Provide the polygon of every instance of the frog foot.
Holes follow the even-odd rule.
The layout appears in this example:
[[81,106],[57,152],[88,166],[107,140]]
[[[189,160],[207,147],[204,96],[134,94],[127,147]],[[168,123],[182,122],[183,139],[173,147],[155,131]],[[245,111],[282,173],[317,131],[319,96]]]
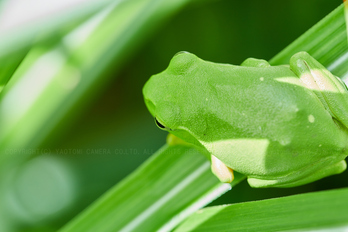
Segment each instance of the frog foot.
[[213,173],[221,182],[226,183],[231,183],[233,180],[234,179],[233,170],[225,165],[223,162],[213,155],[211,155],[211,169]]

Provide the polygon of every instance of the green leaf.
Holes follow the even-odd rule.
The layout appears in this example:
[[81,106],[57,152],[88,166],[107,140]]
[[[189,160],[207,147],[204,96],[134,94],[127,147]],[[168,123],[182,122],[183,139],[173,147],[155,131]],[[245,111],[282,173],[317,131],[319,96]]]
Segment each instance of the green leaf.
[[[53,1],[49,4],[40,4],[38,1],[28,0],[22,3],[17,1],[4,1],[1,6],[0,11],[0,18],[1,22],[0,29],[1,38],[0,43],[0,58],[7,58],[10,53],[17,52],[27,47],[40,41],[49,40],[55,40],[54,37],[75,26],[77,23],[82,21],[114,2],[110,0],[96,0],[88,1],[84,0],[60,1]],[[30,12],[25,8],[30,5]],[[115,1],[118,2],[122,2],[119,0]]]
[[264,231],[284,231],[291,230],[302,231],[311,229],[315,230],[321,228],[333,228],[345,226],[348,227],[348,189],[343,189],[303,194],[274,199],[265,200],[254,202],[250,202],[206,208],[198,211],[190,217],[175,230],[176,232],[193,231],[198,231],[202,232],[207,231],[255,231],[259,232]]
[[15,165],[31,156],[31,152],[25,152],[29,148],[34,149],[41,145],[59,130],[86,103],[88,98],[92,97],[101,86],[105,85],[107,79],[114,76],[105,74],[112,68],[114,72],[118,71],[124,62],[147,36],[168,17],[182,7],[186,0],[177,1],[149,0],[131,0],[129,1],[115,2],[98,13],[71,32],[63,37],[57,43],[37,45],[31,49],[4,89],[1,96],[0,109],[0,148],[2,152],[0,156],[0,173],[5,173]]
[[[129,176],[99,199],[85,211],[72,221],[60,230],[61,232],[80,231],[140,231],[144,232],[149,231],[167,231],[171,229],[193,212],[199,209],[230,189],[230,184],[223,184],[211,173],[209,161],[195,149],[183,146],[168,146],[166,145],[155,154],[145,163]],[[235,173],[235,180],[231,183],[235,185],[245,178],[242,174]]]
[[348,77],[348,72],[347,68],[348,62],[348,52],[346,26],[344,15],[344,8],[342,3],[340,6],[306,32],[278,54],[270,60],[271,65],[288,64],[291,56],[300,51],[306,51],[315,58],[322,64],[328,68],[332,73],[344,80]]
[[0,63],[0,71],[1,69],[0,76],[0,92],[2,91],[14,73],[24,58],[27,52],[25,50],[20,53],[16,53],[15,55],[8,55],[5,60],[4,58]]

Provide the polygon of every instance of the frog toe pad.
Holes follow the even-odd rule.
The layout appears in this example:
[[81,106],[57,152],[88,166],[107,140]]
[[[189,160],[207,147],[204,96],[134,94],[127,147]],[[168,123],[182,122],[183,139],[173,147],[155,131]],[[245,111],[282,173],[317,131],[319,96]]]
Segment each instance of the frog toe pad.
[[225,165],[223,162],[213,155],[211,155],[211,169],[213,173],[221,182],[226,183],[231,183],[233,180],[234,179],[233,170]]

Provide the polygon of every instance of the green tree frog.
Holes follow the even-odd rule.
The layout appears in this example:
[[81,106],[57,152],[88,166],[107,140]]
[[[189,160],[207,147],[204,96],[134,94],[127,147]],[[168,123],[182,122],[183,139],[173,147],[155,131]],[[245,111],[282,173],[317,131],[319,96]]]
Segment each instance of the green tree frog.
[[197,147],[210,157],[213,173],[223,182],[232,182],[234,170],[246,175],[251,187],[293,187],[311,182],[327,176],[340,173],[346,169],[345,159],[348,153],[348,92],[345,84],[306,52],[296,53],[290,60],[290,65],[272,66],[265,60],[249,58],[240,65],[219,64],[202,60],[193,54],[185,52],[181,52],[174,56],[166,70],[150,78],[143,88],[145,103],[159,128],[167,131],[187,143]]

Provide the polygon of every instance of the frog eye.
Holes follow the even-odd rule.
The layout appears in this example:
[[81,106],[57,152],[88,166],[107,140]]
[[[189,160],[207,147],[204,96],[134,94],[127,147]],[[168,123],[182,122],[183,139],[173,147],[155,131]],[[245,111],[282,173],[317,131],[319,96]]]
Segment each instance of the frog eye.
[[155,122],[158,127],[163,130],[167,130],[168,128],[158,121],[156,117],[155,119]]

